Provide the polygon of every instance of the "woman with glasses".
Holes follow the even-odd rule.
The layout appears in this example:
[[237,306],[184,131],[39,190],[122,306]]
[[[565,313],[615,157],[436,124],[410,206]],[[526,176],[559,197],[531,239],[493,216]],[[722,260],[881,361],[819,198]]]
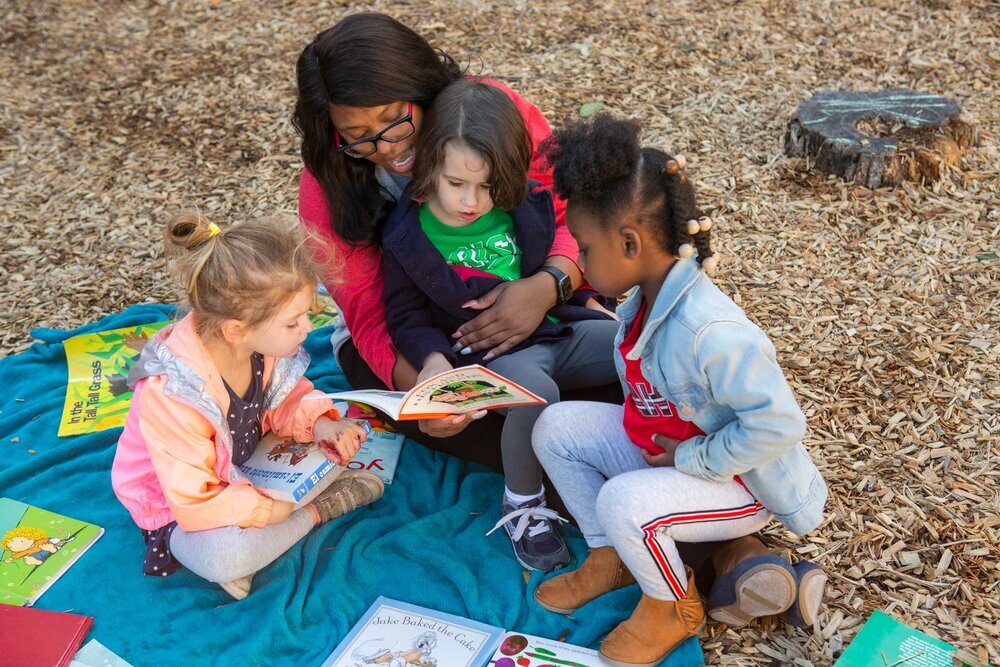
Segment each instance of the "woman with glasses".
[[[301,151],[305,165],[300,184],[299,211],[303,226],[323,243],[317,244],[323,280],[340,309],[350,335],[339,329],[332,342],[348,381],[356,388],[411,388],[418,373],[392,345],[385,323],[379,229],[397,203],[410,179],[423,113],[442,89],[464,75],[454,60],[407,27],[382,13],[364,13],[348,16],[316,38],[300,55],[297,65],[298,99],[292,121],[302,137]],[[575,260],[579,249],[563,223],[563,205],[556,204],[558,225],[550,255],[538,274],[504,283],[469,307],[482,312],[454,333],[455,349],[502,354],[520,343],[534,331],[550,309],[565,302],[584,281]],[[432,448],[499,469],[502,416],[491,413],[476,422],[467,416],[398,424],[401,431]],[[510,96],[526,123],[534,147],[552,132],[539,110],[501,83],[486,80]],[[612,385],[580,395],[591,400],[622,401],[620,387]],[[535,154],[528,177],[550,188],[551,172]],[[333,251],[324,263],[323,247]]]
[[[354,388],[411,388],[418,373],[395,349],[386,328],[379,230],[409,184],[423,113],[441,90],[464,74],[450,56],[431,47],[420,35],[386,15],[365,13],[346,17],[307,46],[297,61],[298,98],[292,122],[302,137],[301,152],[305,165],[299,188],[299,216],[306,231],[312,234],[323,280],[340,309],[349,331],[339,329],[332,341],[343,371]],[[564,225],[564,203],[556,202],[556,235],[544,267],[535,275],[501,284],[486,296],[466,306],[483,311],[453,334],[457,350],[494,351],[494,357],[516,346],[535,330],[550,308],[564,303],[584,281],[576,262],[579,248]],[[723,543],[705,543],[725,573],[712,588],[712,595],[727,603],[731,612],[749,619],[789,607],[788,595],[797,602],[797,591],[775,585],[772,571],[778,559],[754,536]],[[501,469],[500,438],[503,417],[493,412],[476,422],[463,417],[415,422],[399,422],[397,429],[431,448]],[[483,79],[509,96],[524,119],[534,148],[552,133],[538,109],[501,83]],[[620,404],[624,401],[619,383],[563,396],[562,400],[601,400]],[[534,152],[528,177],[551,188],[552,174],[544,159]],[[695,560],[691,545],[678,545],[686,563]],[[561,503],[554,498],[549,504],[561,509]]]

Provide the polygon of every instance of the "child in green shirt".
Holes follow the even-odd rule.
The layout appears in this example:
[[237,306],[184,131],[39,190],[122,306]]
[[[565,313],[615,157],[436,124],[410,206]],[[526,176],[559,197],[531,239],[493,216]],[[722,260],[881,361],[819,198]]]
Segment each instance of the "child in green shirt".
[[[563,390],[602,386],[616,381],[612,353],[617,321],[595,301],[597,293],[587,287],[573,291],[565,273],[545,263],[554,240],[556,221],[551,192],[527,181],[532,149],[525,124],[512,101],[499,89],[470,79],[456,81],[440,93],[422,121],[413,181],[381,230],[387,327],[397,348],[420,373],[419,381],[460,365],[480,363],[554,404]],[[568,564],[570,555],[557,525],[562,518],[546,506],[541,467],[531,447],[531,429],[544,406],[520,406],[507,410],[501,441],[506,488],[496,529],[503,525],[512,541],[517,559],[527,568],[548,571]],[[479,313],[469,306],[498,285],[543,272],[551,274],[561,295],[547,317],[529,337],[502,355],[453,345],[452,333]]]

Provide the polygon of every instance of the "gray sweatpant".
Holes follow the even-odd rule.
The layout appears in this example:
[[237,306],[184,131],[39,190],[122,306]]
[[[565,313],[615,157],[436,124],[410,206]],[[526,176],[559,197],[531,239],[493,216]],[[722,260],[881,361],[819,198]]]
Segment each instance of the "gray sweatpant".
[[214,582],[223,583],[253,574],[275,560],[312,530],[315,524],[314,516],[310,510],[304,507],[295,511],[283,522],[258,528],[241,528],[237,526],[229,526],[199,531],[184,531],[178,526],[171,534],[169,542],[171,552],[182,565],[204,579]]
[[533,433],[535,451],[591,548],[613,546],[647,596],[664,600],[675,600],[685,596],[688,580],[675,542],[723,541],[752,534],[769,524],[770,514],[736,479],[721,483],[687,475],[672,467],[649,467],[623,426],[624,406],[574,400],[544,410]]
[[[569,338],[558,342],[533,345],[517,352],[499,357],[486,365],[489,369],[509,379],[546,400],[549,406],[560,401],[560,391],[601,386],[618,381],[613,358],[614,339],[620,323],[610,320],[586,320],[570,324],[574,334]],[[546,405],[513,407],[507,410],[501,438],[501,447],[506,486],[514,493],[521,495],[533,495],[542,488],[542,468],[532,448],[531,436],[536,420]]]

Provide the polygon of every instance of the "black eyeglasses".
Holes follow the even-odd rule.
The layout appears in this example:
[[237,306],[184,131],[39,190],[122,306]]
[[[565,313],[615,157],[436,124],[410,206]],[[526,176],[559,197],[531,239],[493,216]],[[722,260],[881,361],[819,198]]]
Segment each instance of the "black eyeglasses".
[[413,117],[412,113],[413,103],[409,101],[406,115],[390,124],[374,136],[356,141],[346,145],[342,143],[342,139],[339,133],[335,131],[335,139],[338,151],[357,158],[365,158],[377,152],[379,140],[389,143],[397,143],[411,136],[416,131],[412,121]]

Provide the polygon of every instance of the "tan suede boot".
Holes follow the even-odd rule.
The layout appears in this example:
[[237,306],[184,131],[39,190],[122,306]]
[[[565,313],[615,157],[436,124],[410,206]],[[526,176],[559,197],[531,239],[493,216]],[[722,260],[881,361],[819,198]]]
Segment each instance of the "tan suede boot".
[[706,617],[701,601],[695,586],[693,572],[687,567],[688,585],[685,597],[677,602],[655,599],[644,594],[631,617],[617,626],[602,642],[599,653],[601,658],[615,667],[652,667],[658,664],[675,648],[690,636],[697,636],[705,625]]
[[544,582],[536,589],[534,596],[537,603],[548,610],[557,613],[568,614],[599,596],[622,587],[635,583],[635,579],[623,563],[613,547],[600,547],[592,549],[583,564],[575,571],[560,575]]

